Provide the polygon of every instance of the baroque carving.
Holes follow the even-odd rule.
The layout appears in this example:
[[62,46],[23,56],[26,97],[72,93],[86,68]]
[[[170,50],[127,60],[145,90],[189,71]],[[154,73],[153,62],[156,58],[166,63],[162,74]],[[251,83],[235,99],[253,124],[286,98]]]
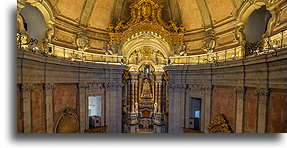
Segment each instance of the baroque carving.
[[127,67],[124,71],[122,75],[122,83],[125,84],[130,77],[129,72],[130,67]]
[[45,83],[44,85],[44,89],[47,90],[54,90],[56,86],[52,83]]
[[116,82],[109,82],[105,84],[105,87],[108,89],[115,90],[121,88],[122,86],[120,83]]
[[103,83],[95,83],[93,84],[88,84],[87,90],[89,91],[104,92],[105,88],[104,90],[104,86]]
[[115,54],[119,52],[119,48],[131,37],[136,34],[140,32],[153,32],[164,38],[168,42],[173,46],[176,47],[176,53],[180,54],[184,48],[183,44],[184,28],[182,25],[178,25],[174,20],[170,20],[168,24],[162,20],[162,12],[163,6],[158,4],[153,0],[138,0],[130,6],[130,11],[131,19],[126,23],[122,20],[118,20],[115,25],[110,24],[110,26],[108,27],[110,38],[108,53]]
[[171,83],[173,84],[169,84],[169,87],[172,89],[185,89],[188,87],[184,84],[179,84]]
[[66,108],[65,108],[62,114],[59,118],[56,124],[55,129],[55,133],[78,133],[79,131],[79,122],[77,116],[77,115],[72,109]]
[[87,37],[85,35],[82,29],[79,28],[78,31],[76,39],[76,44],[78,48],[79,49],[77,50],[84,51],[89,48],[89,44],[88,46],[89,41]]
[[22,84],[21,89],[22,92],[30,91],[34,91],[35,87],[33,84]]
[[246,93],[246,91],[245,87],[238,87],[234,89],[234,91],[235,93],[244,94]]
[[208,132],[211,133],[231,133],[233,132],[232,129],[228,123],[228,121],[225,116],[224,114],[218,113],[217,114],[217,115],[211,122],[208,126]]
[[206,32],[206,37],[204,41],[203,50],[208,53],[209,53],[213,52],[216,46],[216,38],[214,32],[214,30],[212,29],[207,31]]
[[256,95],[263,96],[269,96],[270,94],[270,90],[268,89],[256,89],[255,92]]

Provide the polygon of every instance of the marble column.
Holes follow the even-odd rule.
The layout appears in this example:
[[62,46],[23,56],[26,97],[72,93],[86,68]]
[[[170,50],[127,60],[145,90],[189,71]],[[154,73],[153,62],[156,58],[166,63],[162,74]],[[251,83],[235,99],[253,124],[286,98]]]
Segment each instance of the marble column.
[[79,93],[80,109],[80,132],[83,133],[87,129],[89,124],[88,125],[88,120],[89,120],[87,117],[87,123],[86,121],[86,117],[89,115],[85,112],[87,112],[87,102],[86,89],[88,87],[87,83],[79,83],[78,85]]
[[53,133],[54,129],[53,131],[53,90],[55,89],[55,85],[52,83],[45,83],[44,85],[45,95],[45,99],[46,115],[46,127],[47,133]]
[[31,113],[32,115],[31,110],[31,105],[32,93],[34,90],[34,85],[32,84],[22,84],[21,90],[22,92],[23,108],[23,119],[24,129],[24,133],[30,133],[32,132]]
[[238,133],[242,133],[243,131],[243,121],[244,111],[244,107],[245,95],[246,91],[245,87],[238,87],[234,89],[235,94],[237,103],[235,104],[237,104],[236,109],[236,127],[235,132]]
[[266,131],[266,120],[267,112],[268,98],[270,94],[270,90],[268,89],[257,89],[256,88],[255,93],[258,97],[258,116],[257,129],[257,133],[265,133]]

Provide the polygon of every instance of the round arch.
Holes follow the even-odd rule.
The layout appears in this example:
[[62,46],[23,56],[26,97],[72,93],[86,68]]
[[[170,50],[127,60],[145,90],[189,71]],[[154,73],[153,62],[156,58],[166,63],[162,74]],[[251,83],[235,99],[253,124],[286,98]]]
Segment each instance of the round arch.
[[124,43],[122,50],[122,54],[123,56],[128,58],[134,51],[144,46],[149,46],[161,52],[165,58],[167,58],[173,54],[172,50],[169,44],[163,39],[155,35],[155,33],[148,32],[146,33],[141,33],[137,35],[134,35],[132,39],[130,39]]
[[47,25],[50,24],[54,24],[55,20],[55,19],[52,8],[47,0],[37,1],[39,0],[27,0],[27,2],[31,4],[31,5],[35,7],[41,12],[44,17],[44,19]]

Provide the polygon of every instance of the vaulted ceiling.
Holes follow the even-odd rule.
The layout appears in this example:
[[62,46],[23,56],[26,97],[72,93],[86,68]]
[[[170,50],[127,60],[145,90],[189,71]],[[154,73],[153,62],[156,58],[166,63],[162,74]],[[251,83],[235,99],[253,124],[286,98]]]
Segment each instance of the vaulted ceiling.
[[[187,31],[198,30],[196,29],[207,28],[221,21],[229,18],[235,15],[241,4],[245,0],[155,0],[164,6],[163,13],[163,19],[166,21],[173,19],[178,22],[183,24]],[[60,16],[77,23],[99,29],[106,30],[110,23],[115,23],[116,19],[121,19],[127,21],[129,18],[129,6],[137,0],[49,0],[52,7],[57,14],[56,16]]]

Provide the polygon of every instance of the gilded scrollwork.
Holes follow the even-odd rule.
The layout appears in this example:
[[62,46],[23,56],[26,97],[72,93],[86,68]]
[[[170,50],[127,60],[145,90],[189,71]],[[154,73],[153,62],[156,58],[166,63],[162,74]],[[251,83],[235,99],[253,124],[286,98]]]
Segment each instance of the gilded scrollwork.
[[214,32],[214,30],[212,29],[207,31],[206,32],[206,36],[204,41],[203,41],[204,43],[203,50],[208,53],[209,53],[213,52],[216,46],[216,38]]
[[[162,13],[163,6],[158,4],[153,0],[138,0],[130,6],[130,11],[131,19],[126,23],[122,20],[119,19],[114,26],[111,23],[108,28],[110,37],[109,47],[107,51],[110,54],[116,54],[121,46],[123,44],[131,37],[136,34],[140,32],[154,32],[161,36],[173,46],[180,46],[180,48],[175,48],[176,52],[175,53],[179,55],[183,55],[185,47],[183,43],[183,38],[185,29],[182,25],[178,25],[174,20],[170,20],[168,24],[163,21],[161,13]],[[120,47],[118,48],[112,48],[114,47]]]
[[78,48],[78,50],[83,51],[84,51],[89,48],[89,41],[87,37],[85,35],[83,30],[79,28],[78,31],[77,35],[76,40],[75,42]]
[[122,83],[125,84],[130,77],[130,72],[129,74],[130,67],[127,67],[124,71],[122,75]]
[[217,115],[211,122],[208,126],[208,132],[211,133],[231,133],[233,132],[232,129],[229,124],[227,119],[226,118],[224,114],[218,113],[217,114]]

